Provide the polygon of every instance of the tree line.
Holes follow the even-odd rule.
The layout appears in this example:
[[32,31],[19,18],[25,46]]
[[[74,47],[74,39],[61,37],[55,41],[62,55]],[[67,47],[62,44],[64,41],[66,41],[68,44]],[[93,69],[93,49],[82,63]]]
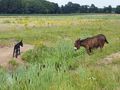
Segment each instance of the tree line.
[[60,6],[57,5],[59,4],[52,2],[51,2],[44,0],[0,0],[0,14],[58,14],[62,13],[60,14],[75,13],[116,13],[120,14],[120,5],[116,6],[116,8],[114,8],[110,5],[108,6],[103,8],[99,8],[93,4],[89,5],[91,6],[87,5],[81,5],[76,3],[68,2],[67,4]]

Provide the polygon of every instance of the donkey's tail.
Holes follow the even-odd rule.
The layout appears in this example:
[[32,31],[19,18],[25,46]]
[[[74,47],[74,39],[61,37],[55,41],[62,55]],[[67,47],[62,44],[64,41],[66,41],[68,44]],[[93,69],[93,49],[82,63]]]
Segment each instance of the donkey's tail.
[[109,43],[105,37],[105,42],[108,44]]

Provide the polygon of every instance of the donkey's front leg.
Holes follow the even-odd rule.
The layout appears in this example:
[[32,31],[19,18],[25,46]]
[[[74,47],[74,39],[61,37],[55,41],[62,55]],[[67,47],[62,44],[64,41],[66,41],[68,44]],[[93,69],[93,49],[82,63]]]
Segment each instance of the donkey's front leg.
[[86,48],[87,54],[90,55],[91,51],[89,48]]
[[19,50],[17,48],[16,53],[16,57],[17,59],[18,55]]
[[13,53],[13,57],[16,56],[14,55],[16,51],[15,50],[14,48]]
[[20,48],[18,48],[18,55],[22,54],[20,52]]

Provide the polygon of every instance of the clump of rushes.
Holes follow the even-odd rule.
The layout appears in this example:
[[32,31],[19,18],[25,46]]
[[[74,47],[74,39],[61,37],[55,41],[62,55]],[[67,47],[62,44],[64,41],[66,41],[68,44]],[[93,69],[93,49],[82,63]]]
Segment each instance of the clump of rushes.
[[31,80],[29,78],[28,81],[29,85],[31,82]]
[[17,60],[13,60],[9,61],[9,64],[13,66],[15,69],[19,64],[15,61]]

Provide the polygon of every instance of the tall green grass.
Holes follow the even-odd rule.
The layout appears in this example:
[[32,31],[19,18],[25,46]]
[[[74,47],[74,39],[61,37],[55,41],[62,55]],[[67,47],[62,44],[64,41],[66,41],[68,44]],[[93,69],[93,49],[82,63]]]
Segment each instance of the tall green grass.
[[[28,63],[28,66],[19,66],[16,70],[12,71],[5,71],[4,69],[0,69],[0,89],[3,90],[120,90],[120,69],[119,60],[109,65],[97,65],[97,63],[108,55],[120,51],[120,25],[119,27],[120,19],[119,15],[77,15],[75,16],[22,16],[0,17],[0,26],[4,24],[5,25],[9,24],[11,26],[10,30],[4,27],[0,28],[0,45],[10,45],[15,42],[23,39],[23,42],[34,45],[36,47],[32,50],[28,51],[22,55],[22,59]],[[94,54],[88,55],[83,47],[80,48],[80,50],[76,51],[73,50],[75,40],[79,38],[83,39],[84,38],[93,36],[100,33],[104,34],[107,37],[109,44],[105,44],[105,46],[102,51],[100,49],[94,50]],[[17,25],[22,25],[22,28],[17,28]]]

